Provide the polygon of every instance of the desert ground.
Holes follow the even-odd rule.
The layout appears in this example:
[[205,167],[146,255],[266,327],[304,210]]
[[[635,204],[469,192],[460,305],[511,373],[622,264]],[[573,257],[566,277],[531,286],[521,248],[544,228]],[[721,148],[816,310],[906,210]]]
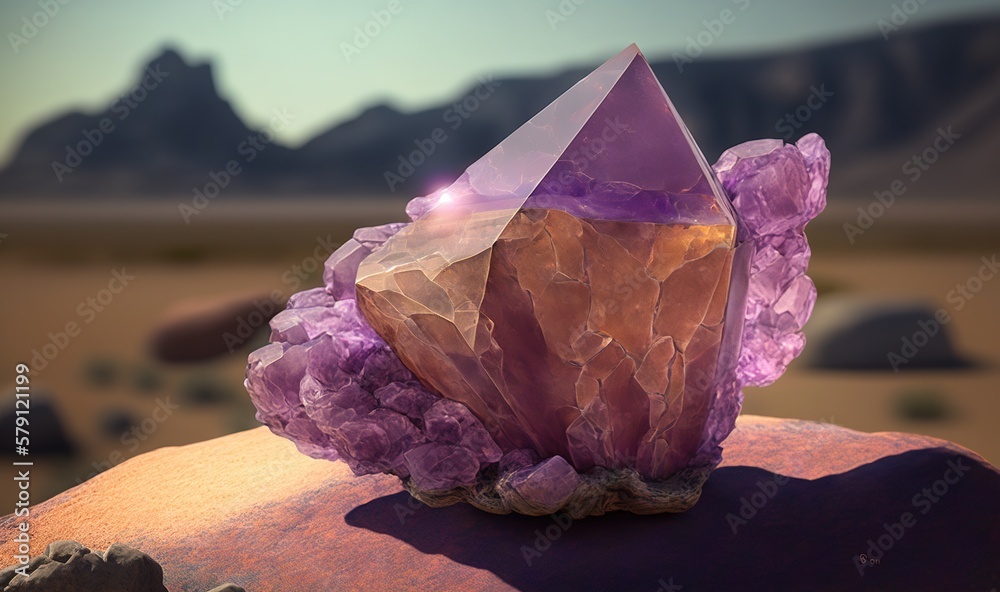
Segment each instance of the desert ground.
[[[168,364],[154,360],[149,351],[150,333],[167,309],[185,299],[254,292],[289,294],[321,283],[317,263],[355,227],[402,219],[402,201],[374,199],[332,200],[304,203],[241,204],[228,196],[184,222],[174,202],[148,206],[76,203],[17,206],[0,204],[0,306],[4,335],[0,343],[0,397],[4,413],[13,406],[14,367],[55,341],[66,342],[45,368],[31,373],[33,399],[52,401],[79,451],[73,456],[34,456],[33,504],[87,479],[94,472],[158,447],[196,442],[256,426],[254,410],[241,384],[248,352],[266,341],[266,327],[233,352],[204,363]],[[887,212],[851,244],[842,228],[867,201],[838,202],[808,228],[814,251],[810,272],[819,287],[821,299],[832,294],[854,294],[921,302],[953,313],[948,327],[957,350],[974,363],[962,369],[891,371],[820,371],[795,363],[774,386],[746,390],[745,413],[824,421],[867,432],[904,431],[944,438],[974,450],[993,463],[1000,464],[1000,397],[1000,279],[985,285],[961,310],[952,310],[946,295],[997,251],[1000,208],[976,204],[903,204]],[[928,394],[948,408],[942,417],[919,420],[900,412],[900,401],[915,393]],[[139,422],[154,416],[161,418],[144,441],[123,440],[111,418],[123,415]],[[99,310],[86,302],[109,286],[115,272],[134,277]],[[51,338],[73,321],[80,332],[66,340]],[[10,487],[1,503],[13,508]],[[153,412],[166,401],[171,413]]]

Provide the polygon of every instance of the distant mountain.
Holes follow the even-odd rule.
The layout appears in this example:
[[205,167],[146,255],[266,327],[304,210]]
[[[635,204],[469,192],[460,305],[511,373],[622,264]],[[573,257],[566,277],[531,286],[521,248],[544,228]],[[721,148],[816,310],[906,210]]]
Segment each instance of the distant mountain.
[[[0,174],[0,196],[93,195],[190,195],[193,188],[202,188],[232,160],[238,161],[239,173],[230,176],[230,190],[242,194],[387,194],[415,195],[452,178],[595,67],[590,65],[549,77],[482,80],[446,105],[406,114],[385,105],[374,106],[350,121],[342,122],[295,149],[267,142],[246,126],[217,93],[209,64],[190,66],[174,51],[167,51],[142,71],[138,84],[154,87],[95,114],[70,113],[43,125],[28,134],[12,161]],[[912,195],[985,197],[994,185],[993,162],[1000,150],[1000,19],[950,23],[930,28],[897,30],[885,42],[880,35],[801,51],[722,59],[664,60],[651,65],[711,162],[727,147],[756,137],[794,138],[814,130],[826,138],[835,158],[831,191],[835,194],[869,195],[901,178]],[[961,137],[917,181],[903,168],[904,162],[932,146],[938,130],[950,128]],[[72,148],[88,141],[83,130],[99,129],[103,122],[114,127],[90,154],[73,161]],[[411,171],[399,159],[417,149],[417,140],[435,151]],[[447,139],[426,142],[439,127]]]
[[[13,195],[32,194],[50,195],[87,194],[138,195],[189,192],[195,185],[209,182],[209,171],[223,168],[226,162],[237,156],[237,148],[253,133],[235,113],[229,103],[219,97],[209,64],[189,65],[174,50],[167,50],[142,70],[134,85],[113,100],[105,110],[97,113],[71,112],[40,126],[28,134],[12,161],[0,174],[0,192]],[[245,182],[280,175],[294,163],[294,153],[285,146],[267,146],[267,157],[246,168]]]

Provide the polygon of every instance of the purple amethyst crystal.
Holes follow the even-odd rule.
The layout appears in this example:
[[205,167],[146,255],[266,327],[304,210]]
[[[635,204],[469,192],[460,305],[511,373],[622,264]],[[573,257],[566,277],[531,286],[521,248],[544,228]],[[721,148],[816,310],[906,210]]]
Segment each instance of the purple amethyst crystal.
[[409,450],[405,455],[405,461],[415,484],[418,488],[428,491],[444,491],[457,487],[473,485],[481,466],[471,451],[460,446],[435,443],[427,443]]
[[441,399],[432,405],[424,414],[425,433],[428,439],[441,444],[457,445],[471,452],[480,463],[487,464],[497,462],[502,457],[502,452],[478,419],[462,404],[452,400]]
[[745,143],[727,150],[714,167],[740,216],[742,227],[754,246],[738,375],[744,386],[765,386],[774,382],[806,344],[801,331],[811,312],[816,298],[816,288],[806,274],[810,253],[804,230],[805,225],[825,207],[826,189],[831,157],[822,139],[817,134],[809,134],[793,145],[776,140],[759,140]]
[[307,308],[316,307],[329,307],[334,305],[338,300],[328,293],[325,287],[318,287],[294,294],[289,298],[285,309]]
[[402,225],[388,225],[372,229],[359,229],[355,234],[357,244],[349,243],[333,254],[327,262],[327,288],[308,290],[290,297],[291,306],[271,319],[271,344],[251,354],[245,384],[258,411],[257,418],[278,434],[291,439],[303,453],[316,458],[344,460],[356,474],[388,473],[439,489],[450,489],[472,483],[481,469],[501,458],[500,450],[479,421],[464,407],[427,391],[363,318],[352,295],[341,292],[342,300],[334,296],[337,281],[356,273],[357,259],[343,254],[347,251],[370,248],[396,231]]
[[327,261],[324,270],[324,280],[326,284],[326,290],[330,295],[338,300],[355,299],[355,283],[358,267],[363,260],[406,225],[402,223],[392,223],[376,227],[362,228],[355,231],[354,236],[333,253]]
[[560,510],[566,502],[574,493],[582,481],[580,476],[574,468],[564,459],[560,456],[554,456],[533,466],[524,467],[514,472],[510,477],[508,483],[518,494],[540,507],[547,513],[554,513]]
[[360,229],[325,262],[324,287],[297,293],[271,322],[271,344],[251,354],[245,382],[261,421],[312,457],[344,460],[356,474],[387,473],[400,477],[414,496],[434,506],[466,501],[489,511],[541,514],[565,510],[576,518],[621,508],[643,513],[685,510],[694,503],[709,472],[721,460],[721,444],[734,427],[742,400],[741,386],[772,383],[805,345],[801,332],[815,302],[816,290],[805,273],[810,253],[803,227],[824,208],[829,156],[821,138],[811,133],[794,145],[763,139],[731,148],[710,168],[635,47],[612,59],[473,166],[450,187],[411,201],[405,210],[413,222]]

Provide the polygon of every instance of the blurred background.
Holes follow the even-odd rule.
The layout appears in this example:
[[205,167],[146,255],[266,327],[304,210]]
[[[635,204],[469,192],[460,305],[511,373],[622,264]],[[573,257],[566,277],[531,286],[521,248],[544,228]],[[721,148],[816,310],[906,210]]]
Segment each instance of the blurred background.
[[[0,48],[0,327],[0,434],[14,433],[14,364],[31,365],[33,498],[36,503],[127,459],[162,446],[187,444],[258,426],[242,383],[247,354],[267,341],[267,323],[291,293],[322,284],[322,262],[356,227],[402,220],[405,201],[444,185],[596,66],[636,41],[711,163],[729,146],[765,136],[793,141],[808,132],[820,132],[834,155],[828,210],[807,227],[814,254],[810,270],[820,293],[805,353],[775,385],[747,391],[744,412],[824,421],[864,431],[909,431],[950,439],[1000,464],[1000,339],[1000,269],[996,262],[1000,217],[995,178],[1000,150],[1000,5],[994,0],[799,0],[645,1],[555,0],[434,4],[400,0],[354,2],[205,0],[82,3],[68,0],[4,1],[0,17],[7,47]],[[13,490],[4,487],[3,507],[13,508]]]

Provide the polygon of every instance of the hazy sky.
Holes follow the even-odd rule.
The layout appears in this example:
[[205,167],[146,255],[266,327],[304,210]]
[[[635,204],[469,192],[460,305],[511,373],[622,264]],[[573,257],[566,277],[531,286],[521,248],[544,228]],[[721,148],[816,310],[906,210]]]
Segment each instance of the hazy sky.
[[[297,115],[278,137],[294,146],[323,128],[351,116],[374,101],[385,100],[404,110],[419,109],[457,95],[479,76],[556,71],[571,65],[599,63],[635,41],[649,58],[669,57],[705,29],[704,21],[718,19],[724,8],[733,11],[729,21],[707,46],[704,55],[731,54],[821,43],[829,39],[879,34],[878,20],[890,18],[894,4],[919,7],[903,26],[918,27],[933,21],[986,12],[1000,13],[998,0],[855,0],[541,0],[467,1],[395,0],[158,0],[1,0],[0,27],[5,45],[0,50],[0,163],[5,162],[28,129],[56,114],[72,109],[100,110],[137,80],[139,67],[168,45],[176,47],[190,63],[211,59],[219,89],[249,125],[264,125],[273,109],[283,108]],[[355,44],[356,26],[377,33],[365,47],[345,53],[345,44]],[[26,18],[42,25],[21,40]],[[373,10],[391,16],[385,26],[374,23]],[[59,8],[51,18],[41,11],[45,4]],[[397,14],[385,12],[393,4]]]

